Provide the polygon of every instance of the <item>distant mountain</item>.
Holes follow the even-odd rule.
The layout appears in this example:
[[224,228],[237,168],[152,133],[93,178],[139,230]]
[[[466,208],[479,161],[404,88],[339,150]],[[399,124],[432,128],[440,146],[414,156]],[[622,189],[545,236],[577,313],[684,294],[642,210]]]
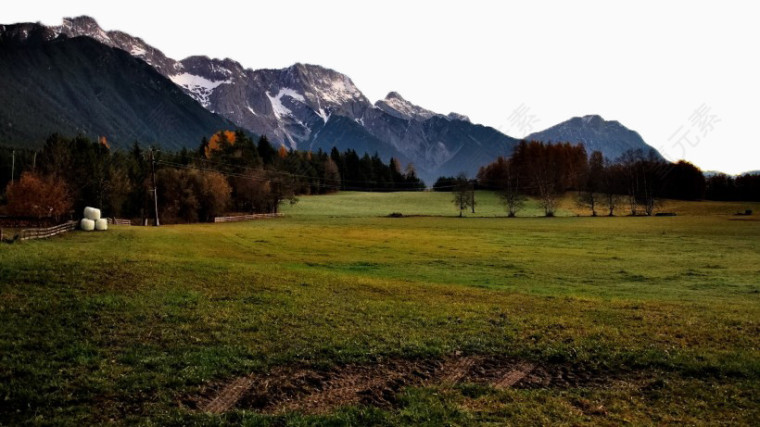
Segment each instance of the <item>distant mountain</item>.
[[[30,44],[26,36],[16,36],[15,46],[27,45],[27,54],[5,42],[2,48],[5,56],[0,67],[4,80],[11,83],[0,89],[10,102],[0,108],[0,138],[17,140],[35,138],[55,125],[62,131],[105,135],[113,140],[136,140],[159,143],[168,147],[192,146],[204,135],[209,135],[223,125],[230,128],[236,124],[254,133],[267,135],[274,143],[301,150],[355,149],[361,154],[378,152],[383,158],[396,157],[403,163],[414,163],[419,176],[430,183],[441,175],[455,175],[461,172],[474,176],[478,169],[501,155],[510,156],[518,141],[490,127],[474,124],[465,116],[457,113],[440,114],[411,103],[395,92],[372,104],[347,75],[316,65],[298,64],[282,69],[250,70],[233,60],[194,56],[178,61],[167,56],[141,39],[119,31],[103,31],[91,17],[65,18],[61,26],[50,27],[28,24],[26,28],[9,31],[44,32],[42,41]],[[597,149],[612,160],[630,149],[651,150],[638,134],[615,121],[606,121],[598,116],[577,117],[526,138],[540,141],[583,143],[589,153]],[[46,50],[65,52],[53,56],[41,53]],[[34,116],[41,126],[31,126]],[[35,50],[38,57],[25,58]],[[15,26],[2,26],[3,33]],[[23,66],[13,65],[20,59]]]
[[479,167],[490,162],[498,155],[510,155],[517,141],[491,128],[472,124],[466,116],[454,113],[442,115],[412,104],[394,92],[373,105],[346,75],[317,65],[297,64],[284,69],[251,70],[230,59],[219,60],[196,55],[180,61],[173,60],[140,39],[117,31],[103,31],[91,17],[66,18],[61,26],[50,28],[55,32],[72,36],[89,36],[107,45],[119,48],[145,61],[184,90],[206,108],[255,133],[267,135],[272,141],[290,148],[304,150],[329,149],[333,146],[400,158],[403,163],[413,162],[420,176],[431,183],[441,173],[452,174],[464,172],[474,175]]
[[155,143],[168,148],[197,147],[202,137],[210,135],[219,130],[234,127],[229,121],[205,109],[152,67],[122,50],[109,47],[90,37],[69,37],[58,28],[50,28],[35,24],[0,25],[0,143],[22,146],[40,145],[53,131],[72,136],[82,134],[94,139],[104,135],[111,145],[126,147],[136,141],[146,144]]
[[545,130],[528,135],[525,139],[551,143],[568,142],[573,144],[582,143],[589,154],[596,150],[602,152],[606,158],[614,161],[626,151],[642,149],[644,155],[653,149],[657,156],[664,159],[661,155],[644,141],[638,133],[627,128],[617,121],[607,121],[597,115],[589,115],[582,117],[576,117],[551,127]]

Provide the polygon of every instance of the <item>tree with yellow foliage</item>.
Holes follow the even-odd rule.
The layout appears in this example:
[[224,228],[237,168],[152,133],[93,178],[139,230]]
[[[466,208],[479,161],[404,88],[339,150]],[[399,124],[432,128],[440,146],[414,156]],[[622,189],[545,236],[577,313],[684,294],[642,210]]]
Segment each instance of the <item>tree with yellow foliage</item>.
[[224,151],[234,144],[237,140],[236,132],[226,130],[224,131],[219,131],[210,138],[204,148],[204,154],[207,159],[210,159],[215,151]]
[[278,150],[278,156],[282,159],[286,158],[288,156],[288,152],[287,148],[283,145],[281,145]]

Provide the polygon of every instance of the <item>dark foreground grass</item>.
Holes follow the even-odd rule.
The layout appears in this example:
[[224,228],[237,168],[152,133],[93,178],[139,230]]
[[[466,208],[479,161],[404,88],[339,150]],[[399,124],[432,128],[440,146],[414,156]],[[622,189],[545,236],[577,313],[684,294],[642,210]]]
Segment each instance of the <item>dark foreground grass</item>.
[[[326,215],[309,203],[325,203],[323,198],[304,198],[285,219],[221,225],[116,228],[106,233],[72,233],[50,240],[0,245],[0,424],[98,424],[102,423],[205,424],[484,424],[757,423],[760,410],[760,223],[721,216],[697,216],[666,218],[382,218],[370,209],[355,217]],[[434,358],[454,353],[504,354],[541,363],[583,367],[611,379],[602,387],[495,390],[489,387],[465,384],[405,390],[395,408],[347,407],[325,415],[288,414],[270,417],[239,408],[219,417],[190,410],[187,402],[206,385],[274,366],[293,363],[327,366],[393,357]],[[382,210],[393,204],[393,194],[382,200]]]

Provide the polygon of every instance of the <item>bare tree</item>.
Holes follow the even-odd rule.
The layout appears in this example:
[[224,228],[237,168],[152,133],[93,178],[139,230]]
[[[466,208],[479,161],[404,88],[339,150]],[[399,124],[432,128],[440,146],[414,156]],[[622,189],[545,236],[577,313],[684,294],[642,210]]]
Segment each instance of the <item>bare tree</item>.
[[453,193],[454,197],[453,202],[459,209],[459,217],[462,217],[465,210],[472,205],[474,206],[474,189],[471,181],[467,179],[466,175],[461,174],[457,177]]
[[539,144],[535,153],[528,161],[528,172],[531,177],[531,181],[535,187],[535,191],[538,197],[539,204],[544,210],[545,216],[549,217],[553,217],[556,209],[559,197],[562,191],[561,179],[564,172],[558,152]]
[[604,159],[602,153],[598,151],[594,151],[590,157],[587,171],[583,175],[580,186],[578,202],[580,206],[588,207],[593,217],[597,216],[597,212],[596,208],[599,203],[599,191],[602,185],[604,170]]
[[640,161],[643,157],[642,151],[640,150],[629,150],[623,153],[623,154],[618,161],[621,165],[624,179],[626,197],[630,212],[630,215],[635,216],[638,210],[638,198],[640,191],[640,174],[638,173],[638,169]]
[[519,172],[512,159],[499,156],[494,162],[481,168],[478,173],[478,182],[487,188],[495,188],[510,217],[514,217],[518,211],[523,208],[525,199],[519,186]]
[[536,166],[533,172],[533,182],[537,189],[539,204],[544,210],[546,217],[553,217],[556,209],[560,191],[558,187],[557,177],[553,165],[546,162],[542,162]]
[[500,199],[507,209],[508,217],[515,217],[518,212],[523,209],[526,198],[521,193],[519,185],[519,176],[509,162],[507,162],[501,177],[501,189],[499,192]]
[[650,216],[654,214],[654,210],[661,205],[660,197],[663,178],[672,167],[670,163],[663,162],[657,156],[654,150],[650,150],[646,158],[639,161],[639,171],[643,183],[642,188],[642,198],[646,215]]
[[622,189],[623,173],[623,168],[618,164],[613,164],[607,160],[602,179],[602,183],[601,187],[603,202],[608,211],[608,216],[614,216],[615,210],[621,202],[621,198],[620,194]]
[[470,203],[471,213],[475,213],[476,200],[475,199],[475,190],[477,181],[476,180],[473,180],[469,181],[471,187],[470,196]]

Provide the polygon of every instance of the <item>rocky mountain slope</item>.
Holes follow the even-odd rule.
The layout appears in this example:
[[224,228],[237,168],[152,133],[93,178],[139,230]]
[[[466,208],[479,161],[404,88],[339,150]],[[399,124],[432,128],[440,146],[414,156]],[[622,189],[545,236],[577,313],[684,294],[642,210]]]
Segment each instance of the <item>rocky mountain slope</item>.
[[[607,121],[597,115],[589,115],[581,117],[576,117],[539,132],[529,135],[524,139],[546,142],[559,142],[582,143],[589,154],[595,151],[600,151],[609,159],[613,161],[620,157],[625,151],[641,149],[645,155],[652,149],[641,137],[638,133],[627,128],[617,121]],[[655,154],[660,157],[659,153]]]
[[317,65],[297,64],[284,69],[251,70],[230,59],[223,60],[197,56],[175,61],[139,39],[117,31],[103,31],[91,17],[66,18],[63,24],[53,30],[70,36],[87,35],[107,45],[122,49],[152,65],[208,109],[255,133],[267,135],[272,141],[290,148],[303,150],[330,149],[334,146],[378,153],[384,157],[395,156],[405,163],[414,163],[420,175],[430,181],[440,174],[464,172],[473,174],[484,164],[482,160],[510,154],[517,141],[490,128],[470,123],[466,116],[454,113],[446,115],[438,114],[410,103],[394,92],[373,105],[346,75]]
[[144,62],[119,49],[109,47],[89,37],[70,38],[52,29],[35,24],[2,25],[0,28],[0,132],[0,143],[19,146],[33,146],[41,144],[51,133],[56,132],[71,136],[83,134],[93,139],[105,136],[112,145],[126,147],[136,141],[146,144],[158,144],[168,148],[197,147],[202,137],[235,125],[203,108],[170,81]]

